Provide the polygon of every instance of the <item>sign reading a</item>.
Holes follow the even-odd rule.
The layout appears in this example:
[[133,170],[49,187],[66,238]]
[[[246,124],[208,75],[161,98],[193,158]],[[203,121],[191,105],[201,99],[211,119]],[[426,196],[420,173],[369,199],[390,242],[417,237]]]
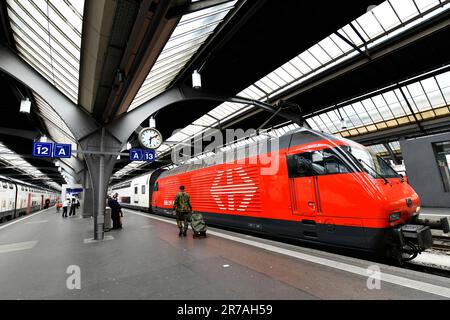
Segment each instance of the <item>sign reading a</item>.
[[130,149],[129,152],[129,159],[132,161],[142,161],[143,159],[143,151],[140,149]]
[[35,157],[52,157],[52,150],[53,145],[52,143],[42,142],[34,142],[33,145],[33,150],[32,155]]
[[55,144],[54,147],[53,156],[56,158],[70,158],[71,156],[71,144]]

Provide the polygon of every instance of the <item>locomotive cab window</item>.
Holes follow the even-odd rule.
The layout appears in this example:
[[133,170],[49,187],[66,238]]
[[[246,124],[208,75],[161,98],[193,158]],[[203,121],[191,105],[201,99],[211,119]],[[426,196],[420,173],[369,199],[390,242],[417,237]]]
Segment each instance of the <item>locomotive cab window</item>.
[[145,185],[142,185],[141,188],[142,189],[141,192],[143,194],[145,194]]
[[347,165],[342,160],[339,155],[335,153],[332,149],[326,149],[322,150],[316,150],[287,156],[288,170],[289,178],[304,177],[331,174],[349,173],[350,171]]

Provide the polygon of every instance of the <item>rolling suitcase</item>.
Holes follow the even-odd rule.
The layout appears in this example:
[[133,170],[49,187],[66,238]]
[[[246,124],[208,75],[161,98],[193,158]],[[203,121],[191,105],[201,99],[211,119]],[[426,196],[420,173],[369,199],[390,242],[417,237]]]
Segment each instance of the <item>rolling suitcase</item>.
[[194,238],[199,237],[206,237],[206,231],[207,229],[206,224],[201,213],[192,213],[190,217],[191,226],[193,231],[193,236]]

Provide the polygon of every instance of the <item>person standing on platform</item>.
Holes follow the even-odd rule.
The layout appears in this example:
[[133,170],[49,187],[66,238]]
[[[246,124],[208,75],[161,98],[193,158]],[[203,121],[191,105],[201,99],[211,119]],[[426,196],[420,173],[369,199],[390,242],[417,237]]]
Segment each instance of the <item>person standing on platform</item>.
[[112,198],[108,198],[108,205],[111,209],[111,218],[113,222],[113,226],[112,229],[122,229],[122,225],[120,220],[120,216],[122,215],[121,207],[117,200],[118,198],[118,193],[115,193]]
[[73,197],[71,202],[70,205],[70,209],[69,216],[76,215],[76,209],[79,205],[79,203],[77,199],[78,198]]
[[176,219],[179,230],[179,236],[185,236],[188,228],[188,216],[192,210],[192,207],[189,194],[184,191],[185,187],[183,186],[179,186],[180,192],[176,195],[173,208],[176,212]]
[[62,205],[63,211],[62,217],[67,217],[67,213],[69,205],[70,205],[70,201],[68,197],[66,200],[65,199]]

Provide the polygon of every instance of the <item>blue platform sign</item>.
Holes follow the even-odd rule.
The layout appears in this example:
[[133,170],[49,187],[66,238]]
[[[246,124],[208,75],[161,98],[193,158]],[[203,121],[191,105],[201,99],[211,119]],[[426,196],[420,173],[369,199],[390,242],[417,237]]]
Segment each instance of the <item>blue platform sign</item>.
[[33,145],[33,150],[32,155],[35,157],[52,157],[52,150],[53,145],[52,143],[42,142],[34,142]]
[[71,156],[71,144],[55,144],[54,147],[53,153],[53,157],[58,158],[70,158]]
[[151,162],[155,161],[156,157],[156,153],[155,150],[151,149],[149,150],[144,150],[143,153],[143,161]]
[[143,150],[139,149],[130,149],[129,152],[129,159],[132,161],[142,161],[143,159]]

